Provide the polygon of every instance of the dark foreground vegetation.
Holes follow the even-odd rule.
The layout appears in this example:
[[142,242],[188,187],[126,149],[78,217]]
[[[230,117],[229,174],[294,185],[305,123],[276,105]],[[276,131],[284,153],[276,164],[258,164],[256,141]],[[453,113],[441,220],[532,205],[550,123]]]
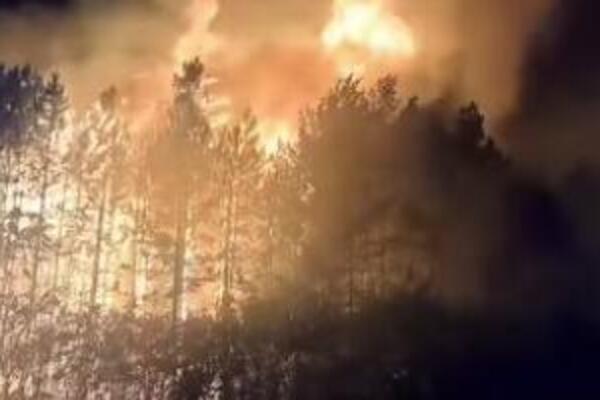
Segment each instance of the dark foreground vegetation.
[[600,220],[596,208],[600,193],[596,171],[582,166],[561,180],[545,183],[535,178],[486,134],[484,117],[476,105],[457,106],[451,98],[425,103],[401,97],[394,79],[387,76],[368,89],[353,77],[337,82],[330,92],[300,116],[298,139],[267,155],[259,144],[257,121],[248,113],[221,126],[212,121],[202,65],[193,60],[174,78],[172,103],[157,112],[156,119],[132,129],[133,117],[123,112],[118,90],[108,89],[86,112],[71,111],[67,93],[58,77],[47,78],[27,67],[0,68],[0,399],[437,399],[598,398],[600,387],[593,365],[600,357],[597,305]]

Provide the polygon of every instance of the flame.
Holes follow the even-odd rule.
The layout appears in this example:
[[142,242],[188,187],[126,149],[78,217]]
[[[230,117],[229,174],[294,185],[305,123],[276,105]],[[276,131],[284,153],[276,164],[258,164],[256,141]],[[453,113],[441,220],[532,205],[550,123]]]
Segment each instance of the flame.
[[[316,43],[318,52],[322,52],[331,60],[337,74],[344,76],[350,74],[365,75],[377,66],[386,65],[411,58],[416,54],[417,50],[412,31],[402,19],[387,10],[382,0],[334,0],[331,18],[324,28]],[[235,48],[236,44],[230,42],[230,38],[211,31],[211,23],[217,17],[219,10],[219,0],[193,0],[186,13],[188,25],[174,50],[173,59],[177,64],[196,56],[209,60],[217,60],[216,75],[215,79],[219,79],[220,61]],[[295,114],[285,115],[261,106],[261,100],[254,98],[258,105],[259,130],[263,149],[268,153],[276,152],[280,144],[293,139],[296,126]],[[234,112],[231,107],[238,102],[235,94],[216,89],[211,100],[213,105],[218,105],[218,111],[211,112],[213,124],[220,126],[231,122]],[[272,63],[262,67],[273,70],[290,67]]]
[[322,43],[329,52],[338,52],[338,62],[341,74],[354,73],[364,73],[365,66],[364,62],[358,63],[352,60],[352,50],[362,51],[363,59],[365,50],[373,58],[379,58],[383,57],[408,59],[414,57],[417,51],[416,44],[411,29],[401,18],[386,11],[380,1],[374,0],[335,0],[332,18],[323,31],[321,37]]
[[[173,54],[175,64],[174,69],[178,68],[181,63],[187,61],[191,58],[198,56],[209,59],[223,51],[231,43],[227,43],[210,30],[210,24],[218,14],[219,5],[217,0],[194,0],[190,5],[186,13],[189,27],[179,39]],[[270,115],[260,115],[257,131],[260,135],[260,142],[264,151],[269,155],[277,151],[281,143],[291,139],[293,135],[295,122]],[[213,75],[204,83],[211,95],[207,103],[202,105],[209,114],[213,127],[220,127],[232,122],[235,118],[232,106],[234,102],[231,96],[219,89],[220,79]]]
[[288,120],[284,119],[269,118],[261,121],[257,128],[261,138],[261,143],[264,150],[267,155],[275,154],[279,150],[280,146],[294,137],[294,123]]

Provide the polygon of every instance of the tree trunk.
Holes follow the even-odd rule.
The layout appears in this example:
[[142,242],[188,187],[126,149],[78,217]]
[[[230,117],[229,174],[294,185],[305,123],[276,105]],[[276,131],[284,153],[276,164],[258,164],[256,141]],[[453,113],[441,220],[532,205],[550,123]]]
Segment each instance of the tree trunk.
[[231,291],[232,273],[231,262],[232,248],[233,220],[233,186],[231,182],[227,182],[227,190],[225,223],[224,254],[222,277],[221,318],[228,318],[231,305]]
[[134,225],[133,234],[131,241],[131,269],[130,294],[129,292],[130,298],[127,305],[129,310],[132,314],[135,313],[137,302],[137,297],[138,293],[137,286],[138,262],[138,240],[140,240],[142,213],[142,206],[138,196],[135,203]]
[[173,330],[175,333],[177,325],[181,319],[182,314],[184,274],[184,268],[186,248],[187,214],[187,201],[185,193],[180,193],[180,197],[177,199],[176,210],[176,221],[175,244],[174,260],[173,279],[172,319]]
[[[42,184],[40,194],[40,203],[38,219],[38,229],[34,253],[32,269],[31,281],[30,300],[32,304],[35,303],[37,292],[39,269],[41,258],[41,252],[43,232],[42,227],[44,222],[48,187],[49,185],[48,178],[50,163],[47,158],[44,162],[42,174]],[[49,151],[49,145],[45,149]],[[43,157],[47,157],[47,154],[44,154]]]
[[64,225],[65,211],[66,201],[66,197],[68,186],[68,181],[65,177],[63,184],[61,199],[61,203],[59,213],[58,230],[57,235],[57,239],[54,256],[53,277],[53,287],[55,290],[58,286],[58,282],[60,275],[60,260],[62,248],[63,233]]
[[90,293],[90,305],[96,307],[100,268],[101,259],[103,232],[106,207],[107,188],[106,179],[103,185],[98,215],[96,231],[95,245],[92,274],[92,279]]

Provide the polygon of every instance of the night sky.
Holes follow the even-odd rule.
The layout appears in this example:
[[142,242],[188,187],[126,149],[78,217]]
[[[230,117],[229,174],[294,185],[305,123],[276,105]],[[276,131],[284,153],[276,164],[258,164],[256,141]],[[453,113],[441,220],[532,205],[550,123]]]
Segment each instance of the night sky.
[[538,30],[531,43],[522,68],[518,109],[508,119],[504,135],[511,152],[531,168],[546,176],[563,178],[580,168],[591,166],[598,167],[600,143],[598,111],[600,96],[600,49],[598,42],[600,31],[598,20],[600,13],[600,2],[593,0],[562,0],[556,5],[552,14]]
[[20,8],[33,6],[34,7],[42,7],[52,9],[61,8],[66,9],[74,2],[70,0],[0,0],[0,7],[6,9],[16,9]]
[[524,107],[528,109],[534,109],[550,99],[563,96],[576,97],[582,100],[592,100],[597,98],[600,93],[600,49],[598,42],[600,35],[600,25],[597,20],[600,15],[600,2],[593,0],[562,0],[550,20],[542,27],[530,51],[527,63],[524,68],[525,77],[522,94]]

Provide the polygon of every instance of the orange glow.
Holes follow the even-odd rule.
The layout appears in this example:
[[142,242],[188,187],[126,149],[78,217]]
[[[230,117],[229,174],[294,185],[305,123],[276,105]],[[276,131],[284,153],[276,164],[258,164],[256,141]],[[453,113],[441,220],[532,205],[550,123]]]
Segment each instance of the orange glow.
[[[321,39],[325,48],[331,52],[336,52],[349,49],[366,51],[373,57],[411,58],[416,55],[417,48],[412,32],[406,23],[399,17],[386,12],[382,4],[375,0],[336,0],[332,18],[322,33]],[[363,73],[364,65],[355,63],[340,55],[338,58],[340,74],[355,73]]]
[[[287,104],[305,105],[306,101],[300,89],[272,91],[273,86],[288,87],[287,80],[294,79],[287,75],[282,80],[280,71],[295,70],[284,60],[293,59],[292,55],[299,47],[286,47],[274,42],[263,43],[263,49],[277,49],[279,57],[269,59],[269,54],[255,53],[243,43],[234,43],[226,36],[222,36],[211,30],[211,24],[219,13],[218,0],[193,0],[187,12],[188,27],[179,39],[173,54],[174,70],[183,62],[197,56],[209,60],[217,60],[210,67],[215,76],[215,81],[223,80],[224,87],[213,91],[212,104],[218,104],[218,112],[210,112],[214,126],[221,126],[230,122],[233,114],[245,104],[249,93],[259,122],[258,128],[265,151],[269,153],[276,151],[279,143],[293,139],[298,109],[283,111],[272,103],[274,97],[284,98]],[[324,25],[320,36],[315,37],[313,56],[322,56],[323,61],[319,66],[319,73],[303,87],[317,88],[321,82],[337,76],[358,75],[362,76],[388,69],[407,62],[417,54],[417,48],[413,32],[403,19],[389,11],[382,0],[334,0],[330,20]],[[245,90],[230,81],[226,71],[238,62],[230,56],[232,48],[243,54],[259,54],[263,63],[250,59],[240,62],[244,67],[244,76],[252,76],[260,89]],[[320,95],[317,89],[311,89],[311,97]],[[263,96],[265,92],[270,93],[268,97]],[[248,83],[243,81],[242,87]]]
[[283,119],[265,119],[259,123],[257,129],[260,135],[263,148],[268,155],[274,154],[278,151],[280,144],[290,140],[294,137],[294,124],[290,121]]
[[196,0],[191,3],[186,13],[188,22],[188,29],[179,39],[174,50],[173,56],[177,67],[191,58],[197,56],[203,57],[210,52],[214,51],[219,45],[218,39],[209,31],[209,25],[216,16],[219,9],[217,0]]

